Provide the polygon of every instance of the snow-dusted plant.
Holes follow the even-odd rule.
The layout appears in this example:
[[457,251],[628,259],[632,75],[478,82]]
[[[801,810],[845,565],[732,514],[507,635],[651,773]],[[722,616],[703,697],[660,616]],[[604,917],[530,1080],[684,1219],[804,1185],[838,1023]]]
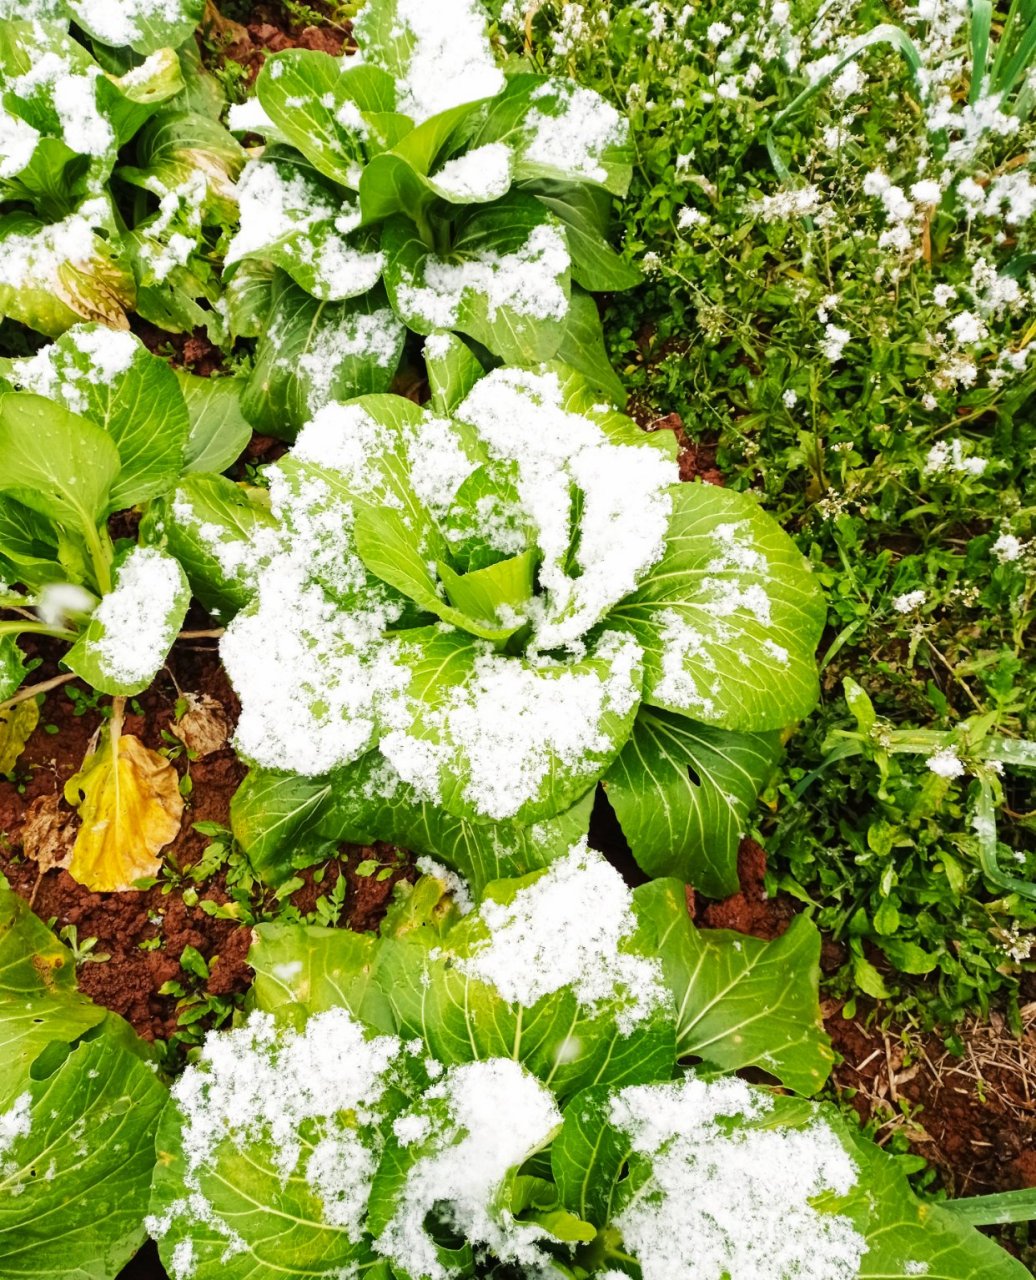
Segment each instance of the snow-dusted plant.
[[95,1004],[77,990],[75,957],[0,874],[0,1137],[0,1275],[33,1277],[79,1275],[111,1280],[145,1240],[143,1223],[155,1159],[154,1132],[168,1094],[149,1049],[117,1014]]
[[621,395],[605,355],[596,308],[585,290],[626,289],[640,277],[607,242],[611,196],[625,192],[632,172],[627,122],[602,96],[567,79],[498,68],[480,0],[368,0],[354,26],[360,53],[343,61],[315,51],[290,50],[269,57],[257,83],[257,105],[236,122],[265,136],[267,146],[245,169],[239,184],[241,225],[225,256],[231,321],[239,333],[261,337],[246,411],[258,427],[291,437],[323,402],[387,389],[401,357],[406,332],[457,331],[510,364],[533,364],[557,356]]
[[[53,337],[82,320],[101,320],[123,329],[132,310],[168,331],[190,331],[203,324],[217,341],[224,335],[218,275],[211,261],[225,224],[236,217],[234,182],[246,156],[218,119],[224,102],[213,80],[202,71],[191,36],[202,9],[201,0],[56,0],[52,3],[0,1],[0,313]],[[70,33],[70,20],[82,39]]]
[[110,538],[107,521],[111,514],[157,497],[192,469],[219,470],[233,462],[251,434],[236,408],[236,382],[176,374],[131,334],[95,324],[77,325],[32,357],[4,362],[0,371],[0,619],[0,703],[16,692],[27,672],[18,636],[47,635],[70,642],[62,661],[97,690],[125,696],[145,689],[163,664],[185,614],[191,593],[179,563],[162,549]]
[[260,925],[249,959],[256,971],[252,1012],[236,1029],[209,1034],[197,1060],[174,1085],[161,1123],[148,1227],[174,1280],[270,1280],[288,1274],[441,1280],[496,1276],[582,1280],[908,1280],[1020,1280],[1026,1269],[943,1207],[918,1203],[894,1160],[842,1122],[836,1111],[722,1074],[752,1064],[808,1093],[820,1087],[831,1058],[817,1024],[815,969],[820,937],[805,917],[773,944],[693,928],[679,882],[657,881],[632,892],[601,857],[578,844],[549,870],[489,886],[482,907],[465,915],[442,896],[442,882],[429,875],[394,907],[379,936],[297,926]]
[[234,616],[220,645],[223,661],[243,704],[235,746],[256,767],[235,804],[236,831],[263,871],[274,878],[343,839],[382,838],[443,858],[476,882],[528,870],[585,831],[596,785],[601,780],[638,860],[652,874],[679,874],[716,895],[736,888],[735,853],[746,813],[776,759],[779,730],[811,710],[818,689],[813,655],[824,617],[821,595],[800,553],[751,497],[703,484],[679,484],[671,434],[645,432],[608,404],[579,372],[560,364],[484,372],[460,338],[437,333],[424,345],[433,397],[424,409],[396,395],[327,404],[302,430],[292,451],[268,470],[269,493],[250,494],[219,477],[188,477],[156,512],[167,544],[206,606]]

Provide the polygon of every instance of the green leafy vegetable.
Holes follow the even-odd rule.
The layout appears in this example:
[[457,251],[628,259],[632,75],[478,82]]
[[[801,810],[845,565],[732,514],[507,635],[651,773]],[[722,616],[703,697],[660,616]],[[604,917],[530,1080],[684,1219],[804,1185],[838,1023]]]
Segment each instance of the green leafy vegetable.
[[107,518],[114,512],[170,491],[188,466],[187,455],[227,466],[244,441],[235,399],[239,384],[227,379],[219,391],[195,388],[193,421],[179,381],[167,365],[126,332],[91,324],[76,326],[29,358],[10,361],[9,379],[19,389],[0,396],[0,562],[11,585],[0,599],[0,645],[3,697],[10,697],[26,674],[15,641],[20,634],[48,634],[71,642],[65,663],[100,691],[118,695],[141,693],[161,667],[186,614],[191,592],[181,564],[160,546],[113,544]]
[[70,1266],[97,1280],[112,1280],[144,1239],[143,1219],[154,1162],[154,1132],[167,1093],[146,1059],[146,1050],[122,1021],[75,992],[73,956],[4,884],[0,891],[0,1267],[13,1280],[68,1276]]
[[747,496],[677,482],[670,437],[648,434],[602,402],[585,375],[560,364],[485,373],[459,338],[438,333],[428,339],[434,402],[425,410],[397,397],[374,396],[324,406],[303,428],[292,451],[267,471],[270,508],[221,479],[191,475],[161,509],[164,542],[182,560],[200,599],[234,617],[220,645],[224,662],[243,702],[236,746],[260,770],[236,806],[239,837],[261,874],[277,883],[343,839],[388,840],[443,858],[480,886],[495,875],[531,872],[556,850],[554,824],[586,802],[602,779],[636,856],[651,873],[675,873],[713,894],[733,891],[737,840],[778,753],[775,729],[808,710],[816,691],[812,652],[824,617],[819,592],[793,545]]
[[[173,1091],[161,1127],[149,1225],[168,1269],[189,1262],[197,1280],[226,1276],[259,1280],[302,1266],[356,1267],[373,1276],[458,1280],[483,1268],[603,1280],[696,1276],[703,1258],[733,1277],[763,1257],[774,1280],[928,1275],[984,1280],[1021,1278],[1024,1269],[949,1212],[916,1201],[894,1160],[846,1128],[832,1110],[733,1078],[677,1069],[676,1010],[667,981],[685,982],[705,1017],[727,1022],[729,1048],[735,1049],[742,1025],[739,1003],[761,1006],[797,966],[795,941],[768,977],[727,965],[721,954],[732,934],[704,944],[689,985],[657,950],[647,921],[661,925],[664,901],[639,902],[603,860],[579,845],[545,872],[488,886],[481,907],[472,912],[444,872],[407,887],[377,936],[263,924],[249,957],[257,972],[252,1011],[242,1026],[212,1034]],[[815,965],[800,972],[812,995],[790,1014],[808,1036],[816,1021]],[[778,1075],[802,1073],[802,1044],[778,1049]],[[824,1070],[803,1075],[812,1091]]]
[[[600,321],[592,301],[571,291],[572,276],[586,289],[627,288],[640,277],[608,244],[608,193],[623,194],[633,172],[627,123],[603,97],[564,78],[522,73],[507,80],[494,61],[482,7],[467,0],[452,0],[436,25],[410,0],[368,0],[354,28],[365,61],[343,67],[325,53],[294,49],[270,56],[256,84],[268,147],[245,167],[239,186],[242,225],[227,249],[227,282],[251,262],[271,264],[292,281],[269,294],[265,337],[244,408],[256,425],[289,437],[331,396],[323,389],[333,384],[340,398],[386,387],[399,361],[403,325],[421,335],[460,332],[507,362],[532,363],[556,357],[565,360],[618,400],[624,395],[604,355]],[[304,348],[320,375],[295,375],[300,343],[322,313],[320,306],[378,293],[365,314],[380,317],[385,289],[395,317],[351,332],[342,352],[327,337]],[[383,386],[370,386],[371,365],[382,371]],[[287,378],[293,387],[287,396],[278,384]]]
[[[5,140],[0,180],[0,313],[54,338],[80,321],[99,321],[125,331],[132,311],[166,330],[189,331],[204,325],[214,340],[225,338],[216,265],[226,223],[236,220],[235,181],[244,163],[244,153],[219,120],[223,100],[187,45],[203,9],[202,0],[122,0],[117,4],[69,0],[49,6],[47,16],[5,16],[0,34],[0,129]],[[69,19],[89,41],[89,47],[69,32]]]

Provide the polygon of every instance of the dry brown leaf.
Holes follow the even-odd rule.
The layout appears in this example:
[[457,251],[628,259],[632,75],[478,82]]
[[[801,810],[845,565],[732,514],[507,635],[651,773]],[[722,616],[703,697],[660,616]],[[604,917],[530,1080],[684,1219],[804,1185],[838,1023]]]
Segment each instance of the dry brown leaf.
[[38,797],[29,805],[21,833],[21,841],[24,854],[38,864],[41,875],[54,868],[67,868],[71,859],[75,833],[74,815],[60,808],[60,795],[54,794]]
[[78,808],[81,824],[68,869],[76,881],[97,892],[129,890],[138,879],[155,875],[161,865],[160,850],[178,835],[184,804],[176,771],[168,760],[148,748],[135,736],[121,734],[115,721],[100,748],[85,760],[82,770],[65,784],[65,799]]
[[4,711],[0,711],[0,774],[6,774],[11,772],[39,720],[39,708],[35,699],[29,698]]
[[225,708],[220,702],[206,694],[197,695],[189,693],[183,696],[188,708],[183,716],[171,726],[172,732],[184,742],[185,746],[200,759],[222,749],[226,744],[230,735],[231,727]]

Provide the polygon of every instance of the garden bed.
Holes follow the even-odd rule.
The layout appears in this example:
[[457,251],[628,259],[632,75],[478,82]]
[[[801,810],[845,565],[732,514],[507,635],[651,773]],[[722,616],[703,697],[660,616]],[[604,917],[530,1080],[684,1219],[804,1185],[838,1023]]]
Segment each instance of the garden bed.
[[[67,1],[73,30],[24,28],[66,57],[98,57],[110,150],[90,152],[119,216],[99,237],[84,223],[100,278],[97,295],[8,289],[0,367],[0,704],[39,710],[24,742],[0,721],[0,1013],[27,1022],[6,1080],[0,1072],[0,1180],[21,1177],[11,1145],[38,1142],[45,1115],[79,1144],[61,1169],[26,1155],[25,1173],[9,1200],[40,1257],[54,1246],[24,1206],[60,1190],[61,1209],[83,1218],[75,1177],[94,1167],[107,1212],[70,1228],[121,1280],[208,1278],[245,1252],[286,1273],[668,1279],[692,1274],[700,1239],[738,1276],[759,1240],[780,1241],[782,1275],[928,1274],[996,1280],[1032,1261],[1018,1197],[940,1208],[937,1202],[1036,1188],[1036,970],[1025,651],[1032,593],[1013,577],[1030,555],[1018,495],[1004,500],[1011,527],[931,478],[981,482],[987,463],[942,429],[897,456],[881,406],[866,402],[871,378],[897,411],[941,413],[965,350],[1021,312],[1022,231],[990,242],[1019,260],[934,291],[942,309],[970,286],[968,310],[931,340],[934,380],[923,382],[920,338],[902,363],[875,320],[872,374],[861,374],[865,443],[851,438],[848,388],[865,364],[834,290],[855,264],[846,244],[812,239],[838,216],[794,177],[817,160],[773,131],[820,93],[859,94],[861,52],[911,41],[883,27],[820,66],[729,166],[695,120],[664,121],[698,95],[722,125],[768,70],[731,70],[752,45],[738,12],[686,40],[671,67],[669,30],[699,19],[640,2],[616,23],[584,6],[451,0],[456,34],[410,1],[168,4],[167,39]],[[935,267],[955,231],[937,207],[954,182],[914,181],[909,200],[879,166],[861,190],[879,199],[883,249]],[[958,425],[995,422],[1006,462],[1022,471],[1024,379],[1031,329],[1004,337],[986,399],[947,408]],[[1004,156],[973,188],[967,228],[1021,198]],[[754,56],[790,83],[804,48],[777,52],[781,5],[767,15]],[[1019,38],[1010,11],[973,5],[970,50]],[[49,214],[53,182],[25,164],[20,200]],[[639,202],[621,251],[610,223],[632,183]],[[984,575],[990,634],[963,622]],[[819,372],[786,324],[818,326]],[[719,92],[687,73],[701,47]],[[85,172],[53,150],[70,191]],[[29,117],[7,121],[19,161]],[[924,57],[949,57],[935,22]]]

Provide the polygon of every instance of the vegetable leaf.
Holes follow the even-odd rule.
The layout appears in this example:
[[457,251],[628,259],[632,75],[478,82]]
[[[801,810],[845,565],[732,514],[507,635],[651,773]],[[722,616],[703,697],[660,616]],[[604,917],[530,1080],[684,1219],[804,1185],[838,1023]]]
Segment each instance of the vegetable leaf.
[[643,707],[625,747],[604,779],[604,788],[637,861],[649,875],[675,875],[716,899],[738,892],[737,853],[746,818],[776,762],[780,748],[777,734],[749,735],[712,728],[663,711]]
[[835,1058],[819,1018],[818,997],[820,935],[806,915],[797,916],[783,936],[769,942],[724,930],[696,929],[687,912],[684,885],[674,880],[657,880],[636,889],[634,895],[645,932],[641,945],[660,958],[677,1005],[677,1047],[680,1057],[694,1056],[730,1072],[752,1065],[764,1069],[789,1087],[806,1094],[817,1092],[829,1073]]

